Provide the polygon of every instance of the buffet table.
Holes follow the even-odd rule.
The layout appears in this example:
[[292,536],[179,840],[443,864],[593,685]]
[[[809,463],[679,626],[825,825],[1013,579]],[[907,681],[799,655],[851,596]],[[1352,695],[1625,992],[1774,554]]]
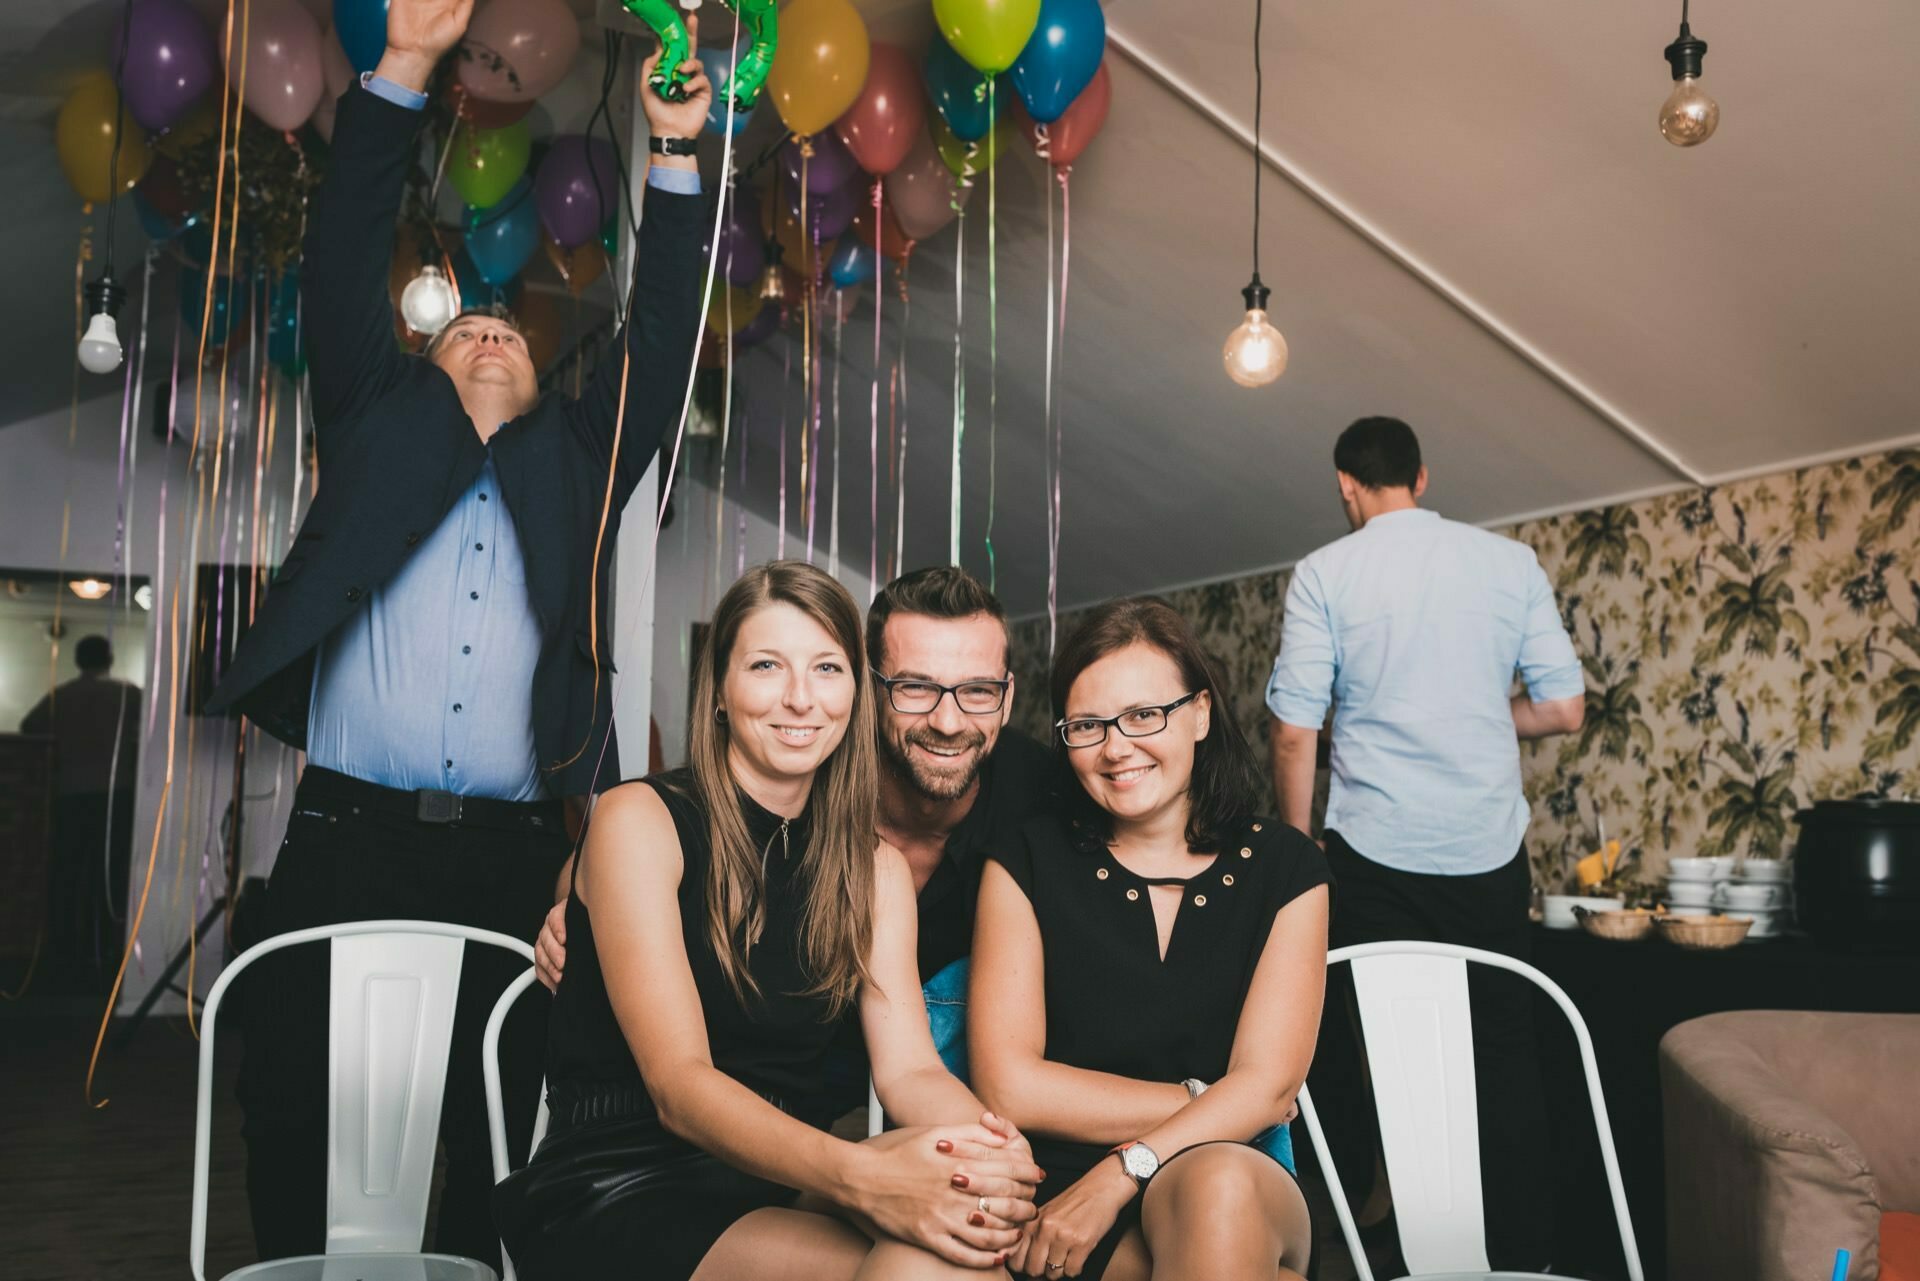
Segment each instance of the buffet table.
[[[1582,932],[1535,927],[1533,963],[1566,991],[1589,1025],[1646,1275],[1656,1280],[1667,1275],[1661,1099],[1657,1057],[1659,1040],[1671,1027],[1702,1014],[1739,1009],[1784,1009],[1862,1012],[1920,1012],[1920,955],[1825,952],[1803,937],[1789,936],[1712,952],[1687,951],[1658,941],[1619,943],[1595,939]],[[1626,1276],[1574,1040],[1563,1016],[1542,996],[1539,1020],[1556,1180],[1556,1272],[1580,1276]]]

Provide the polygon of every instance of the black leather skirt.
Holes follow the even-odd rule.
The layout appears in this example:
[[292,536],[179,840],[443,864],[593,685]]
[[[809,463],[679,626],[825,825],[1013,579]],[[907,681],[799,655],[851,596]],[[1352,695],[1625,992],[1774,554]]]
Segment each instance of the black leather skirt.
[[739,1219],[759,1208],[792,1204],[796,1192],[741,1171],[665,1130],[640,1089],[612,1085],[555,1093],[550,1099],[553,1127],[527,1166],[500,1183],[492,1193],[495,1224],[523,1281],[686,1281],[715,1242]]

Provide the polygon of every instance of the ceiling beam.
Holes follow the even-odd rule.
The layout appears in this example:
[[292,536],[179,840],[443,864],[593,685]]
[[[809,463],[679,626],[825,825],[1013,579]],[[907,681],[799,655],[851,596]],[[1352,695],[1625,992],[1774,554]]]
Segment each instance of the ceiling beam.
[[[1677,454],[1670,446],[1439,272],[1311,176],[1264,138],[1259,145],[1261,159],[1282,177],[1565,392],[1678,477],[1698,486],[1713,481]],[[1109,16],[1108,45],[1216,127],[1249,149],[1255,144],[1251,133],[1215,101],[1148,51],[1144,44],[1120,29]]]

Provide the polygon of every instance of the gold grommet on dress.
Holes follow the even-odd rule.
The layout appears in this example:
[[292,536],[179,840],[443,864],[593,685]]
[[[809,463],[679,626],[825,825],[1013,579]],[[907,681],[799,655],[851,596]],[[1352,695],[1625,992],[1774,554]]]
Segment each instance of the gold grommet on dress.
[[1263,830],[1263,825],[1259,823],[1254,823],[1251,830],[1257,833]]
[[1240,856],[1243,858],[1250,858],[1252,854],[1252,851],[1250,847],[1243,847],[1240,852]]
[[1096,873],[1097,878],[1104,881],[1109,878],[1109,871],[1105,868],[1099,868]]
[[1207,904],[1207,898],[1203,893],[1195,897],[1194,902],[1196,906],[1203,907]]
[[1139,897],[1139,893],[1137,889],[1127,889],[1126,896],[1129,901],[1136,901]]
[[1225,874],[1222,879],[1222,883],[1227,886],[1232,886],[1234,883],[1234,877],[1230,874]]

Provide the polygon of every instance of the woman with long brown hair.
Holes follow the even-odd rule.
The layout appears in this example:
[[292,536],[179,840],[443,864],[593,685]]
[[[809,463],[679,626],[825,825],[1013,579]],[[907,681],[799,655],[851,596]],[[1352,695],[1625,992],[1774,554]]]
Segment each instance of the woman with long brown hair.
[[1263,783],[1210,662],[1185,620],[1162,600],[1135,596],[1092,609],[1057,653],[1051,680],[1056,745],[1071,771],[1059,809],[1028,822],[1015,846],[995,853],[981,880],[968,1017],[971,1077],[986,1100],[1035,1134],[1034,1154],[1054,1175],[1040,1195],[1041,1210],[1009,1260],[1012,1271],[1043,1278],[1102,1277],[1109,1281],[1202,1277],[1231,1281],[1296,1277],[1305,1267],[1312,1240],[1306,1203],[1274,1140],[1311,1061],[1323,994],[1328,912],[1326,860],[1307,836],[1259,814]]
[[[690,768],[614,788],[597,801],[567,904],[568,963],[551,1011],[547,1068],[553,1128],[528,1166],[498,1188],[495,1217],[521,1275],[532,1281],[591,1278],[836,1281],[873,1277],[948,1278],[997,1267],[1017,1241],[1040,1177],[1024,1139],[943,1069],[934,1050],[915,968],[915,889],[903,857],[874,836],[875,715],[857,608],[843,587],[812,566],[783,560],[747,572],[719,601],[699,660],[691,719]],[[857,1009],[882,1104],[904,1127],[861,1145],[830,1137],[810,1108],[839,1015]]]

